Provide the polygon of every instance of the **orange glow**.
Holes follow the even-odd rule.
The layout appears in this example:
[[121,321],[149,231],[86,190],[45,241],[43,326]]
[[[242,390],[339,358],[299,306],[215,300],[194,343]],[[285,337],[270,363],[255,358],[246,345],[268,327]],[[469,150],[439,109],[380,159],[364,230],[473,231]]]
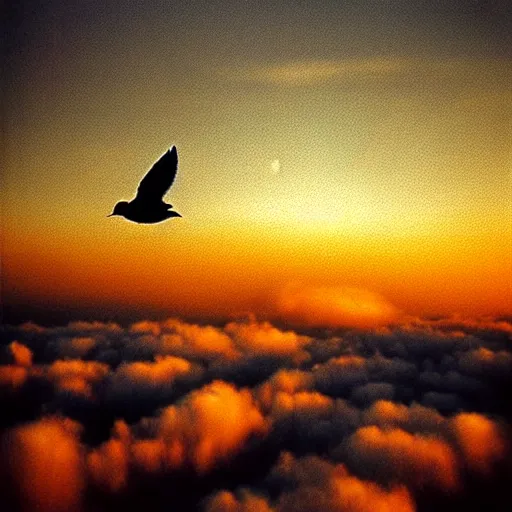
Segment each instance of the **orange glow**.
[[[81,244],[87,247],[86,255],[75,251],[68,232],[41,233],[42,245],[37,238],[8,233],[4,251],[4,261],[7,289],[16,282],[17,297],[42,303],[48,300],[48,290],[52,290],[52,302],[62,305],[117,308],[159,310],[168,313],[189,315],[226,316],[251,311],[262,317],[273,318],[280,315],[308,324],[324,323],[332,326],[350,324],[365,326],[384,323],[393,318],[396,309],[415,315],[462,313],[468,315],[499,315],[509,313],[512,300],[512,267],[509,254],[512,238],[506,233],[497,238],[491,233],[466,237],[448,234],[435,238],[424,236],[366,237],[317,231],[303,232],[284,226],[276,231],[266,230],[264,226],[248,224],[244,226],[219,225],[215,229],[215,239],[199,226],[187,226],[173,234],[172,250],[169,250],[169,237],[155,229],[142,233],[137,226],[102,226],[97,233],[84,234]],[[293,290],[292,282],[303,282],[303,289]]]
[[369,327],[387,323],[396,317],[395,308],[376,294],[364,290],[349,288],[306,288],[288,287],[281,295],[278,305],[278,310],[289,320],[311,326],[318,325],[332,327],[348,326],[353,327]]

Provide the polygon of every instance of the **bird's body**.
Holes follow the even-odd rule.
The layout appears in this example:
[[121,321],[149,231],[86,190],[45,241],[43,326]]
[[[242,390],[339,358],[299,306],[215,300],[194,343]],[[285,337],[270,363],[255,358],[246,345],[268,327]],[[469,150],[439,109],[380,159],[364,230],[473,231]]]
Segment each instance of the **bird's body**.
[[117,215],[121,216],[133,222],[148,224],[158,223],[173,217],[181,217],[180,214],[172,210],[172,205],[168,204],[163,201],[163,197],[173,183],[177,170],[178,160],[176,146],[164,154],[152,167],[141,181],[138,188],[136,197],[130,202],[123,201],[119,202],[115,205],[114,210],[110,216]]

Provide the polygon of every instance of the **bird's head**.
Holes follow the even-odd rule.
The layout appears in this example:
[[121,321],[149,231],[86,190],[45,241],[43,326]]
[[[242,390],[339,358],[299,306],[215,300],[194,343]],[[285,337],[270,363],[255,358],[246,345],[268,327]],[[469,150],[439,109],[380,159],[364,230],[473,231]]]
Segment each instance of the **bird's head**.
[[121,201],[116,204],[113,211],[108,217],[117,215],[124,216],[128,209],[128,202],[124,201]]

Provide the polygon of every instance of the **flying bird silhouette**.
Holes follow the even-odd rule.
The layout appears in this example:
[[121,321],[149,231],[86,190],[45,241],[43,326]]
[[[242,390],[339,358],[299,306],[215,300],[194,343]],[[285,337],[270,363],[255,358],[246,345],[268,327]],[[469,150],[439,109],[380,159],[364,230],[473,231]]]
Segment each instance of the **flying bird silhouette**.
[[114,216],[121,216],[133,222],[149,224],[158,223],[173,217],[181,217],[181,215],[175,211],[171,210],[172,205],[164,202],[163,197],[172,185],[176,175],[178,162],[177,150],[175,145],[157,160],[141,181],[138,187],[136,197],[130,202],[124,201],[118,202],[115,206],[113,212],[107,217]]

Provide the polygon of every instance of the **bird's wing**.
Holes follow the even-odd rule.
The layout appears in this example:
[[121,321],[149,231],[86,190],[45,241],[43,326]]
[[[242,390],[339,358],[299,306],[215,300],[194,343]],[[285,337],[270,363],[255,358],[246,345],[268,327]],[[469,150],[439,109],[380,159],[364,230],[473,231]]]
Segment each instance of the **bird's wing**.
[[141,181],[138,187],[136,199],[140,201],[151,202],[161,200],[171,186],[175,178],[177,171],[178,160],[176,147],[174,145],[172,149],[167,151],[151,168]]

